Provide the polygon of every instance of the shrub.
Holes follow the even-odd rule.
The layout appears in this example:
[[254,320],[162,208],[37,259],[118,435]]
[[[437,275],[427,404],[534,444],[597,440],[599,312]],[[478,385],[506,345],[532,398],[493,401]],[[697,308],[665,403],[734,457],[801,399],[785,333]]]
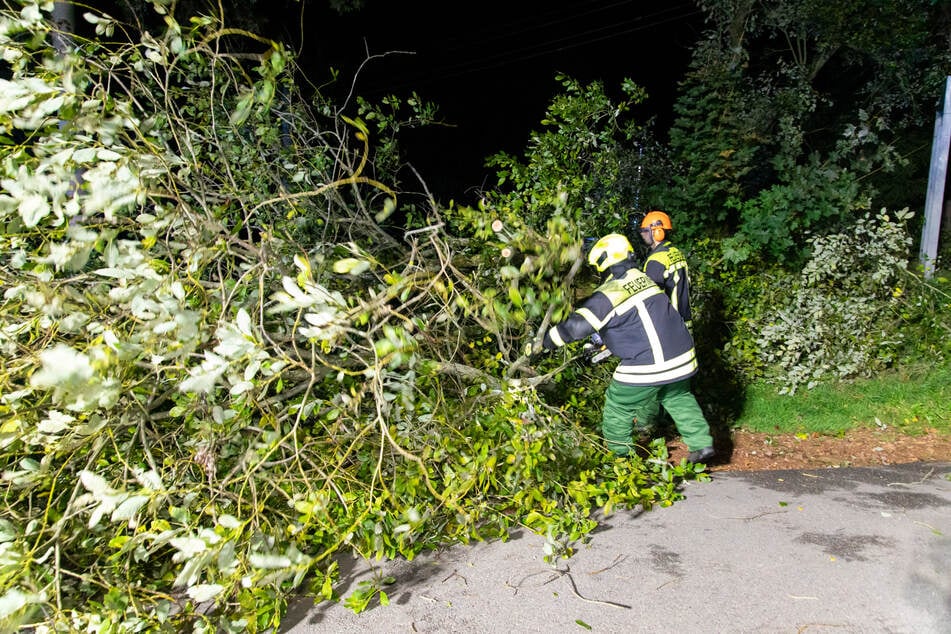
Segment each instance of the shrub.
[[797,278],[791,281],[791,292],[779,305],[765,313],[761,322],[754,327],[760,358],[773,369],[768,378],[781,386],[780,393],[794,393],[800,386],[811,387],[822,380],[867,376],[894,363],[906,345],[906,337],[899,314],[903,284],[908,274],[909,251],[912,242],[905,225],[912,214],[905,209],[891,214],[883,210],[876,215],[867,214],[848,232],[816,237],[813,242],[811,255]]

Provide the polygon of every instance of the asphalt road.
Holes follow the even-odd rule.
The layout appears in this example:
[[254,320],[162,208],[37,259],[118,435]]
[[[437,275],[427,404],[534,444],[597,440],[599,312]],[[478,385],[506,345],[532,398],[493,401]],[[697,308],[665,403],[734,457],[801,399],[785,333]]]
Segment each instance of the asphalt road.
[[[711,481],[685,484],[685,499],[668,508],[618,512],[605,519],[587,544],[580,545],[575,555],[552,566],[543,560],[543,538],[525,531],[508,540],[457,546],[407,561],[374,562],[378,572],[397,578],[387,589],[391,603],[356,614],[339,603],[296,600],[282,624],[282,634],[355,633],[535,633],[586,632],[951,634],[951,461],[865,468],[713,473]],[[366,562],[346,557],[342,562],[343,597],[375,573]]]

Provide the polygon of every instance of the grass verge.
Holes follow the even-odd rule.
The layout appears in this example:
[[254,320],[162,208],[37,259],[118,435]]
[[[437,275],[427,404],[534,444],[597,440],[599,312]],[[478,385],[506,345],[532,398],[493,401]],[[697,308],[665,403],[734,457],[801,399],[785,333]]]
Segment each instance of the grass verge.
[[914,436],[932,428],[943,434],[951,434],[951,363],[946,362],[942,365],[914,365],[891,370],[871,378],[820,386],[810,390],[803,390],[791,396],[777,394],[775,386],[760,384],[749,386],[741,414],[734,427],[748,431],[772,433],[816,433],[830,435],[841,435],[855,427],[884,427]]

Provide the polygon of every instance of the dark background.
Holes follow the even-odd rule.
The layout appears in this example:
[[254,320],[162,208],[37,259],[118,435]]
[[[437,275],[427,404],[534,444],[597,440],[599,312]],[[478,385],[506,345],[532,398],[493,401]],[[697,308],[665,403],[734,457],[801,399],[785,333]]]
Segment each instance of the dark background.
[[[521,154],[532,130],[538,130],[548,102],[561,89],[555,74],[562,73],[586,83],[601,79],[610,94],[620,96],[620,81],[627,76],[646,89],[650,98],[636,115],[644,122],[656,116],[656,131],[663,136],[671,119],[671,105],[689,61],[690,51],[703,29],[702,15],[692,1],[653,3],[638,1],[487,1],[467,3],[371,2],[363,10],[345,16],[311,4],[298,5],[303,21],[289,15],[283,25],[303,23],[303,31],[294,34],[289,25],[278,39],[299,50],[299,61],[308,81],[339,98],[351,91],[373,101],[390,94],[406,99],[413,93],[439,105],[442,125],[401,132],[406,159],[414,166],[438,200],[472,203],[477,188],[494,185],[494,173],[482,165],[486,157],[500,151]],[[336,85],[328,85],[331,66],[340,72]],[[404,185],[411,190],[414,186],[404,176]]]
[[[337,104],[349,104],[343,114],[356,115],[356,95],[376,102],[390,94],[406,101],[413,93],[439,106],[439,125],[401,130],[400,137],[405,159],[419,172],[429,190],[442,202],[473,203],[479,188],[494,186],[495,173],[483,165],[486,157],[501,151],[521,155],[533,130],[539,130],[548,102],[562,89],[555,76],[562,73],[585,84],[599,79],[613,98],[621,98],[620,82],[628,77],[647,90],[649,100],[633,113],[642,125],[655,118],[654,132],[663,139],[672,119],[672,103],[689,62],[691,50],[704,29],[702,14],[692,0],[547,0],[487,0],[468,2],[417,0],[366,0],[362,9],[341,13],[330,8],[329,0],[179,0],[175,15],[183,25],[193,13],[225,13],[225,26],[243,29],[282,42],[296,53],[304,76],[298,79],[305,92],[318,90]],[[92,5],[147,30],[165,28],[147,0],[91,0]],[[421,191],[411,171],[399,174],[405,190]]]

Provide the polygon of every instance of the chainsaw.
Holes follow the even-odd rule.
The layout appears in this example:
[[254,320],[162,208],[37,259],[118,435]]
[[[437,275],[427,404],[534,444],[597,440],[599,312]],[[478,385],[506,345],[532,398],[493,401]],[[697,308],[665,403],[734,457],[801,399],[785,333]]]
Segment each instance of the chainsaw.
[[582,357],[590,364],[595,365],[607,359],[611,356],[611,352],[604,344],[600,336],[596,333],[591,335],[588,342],[583,345]]

